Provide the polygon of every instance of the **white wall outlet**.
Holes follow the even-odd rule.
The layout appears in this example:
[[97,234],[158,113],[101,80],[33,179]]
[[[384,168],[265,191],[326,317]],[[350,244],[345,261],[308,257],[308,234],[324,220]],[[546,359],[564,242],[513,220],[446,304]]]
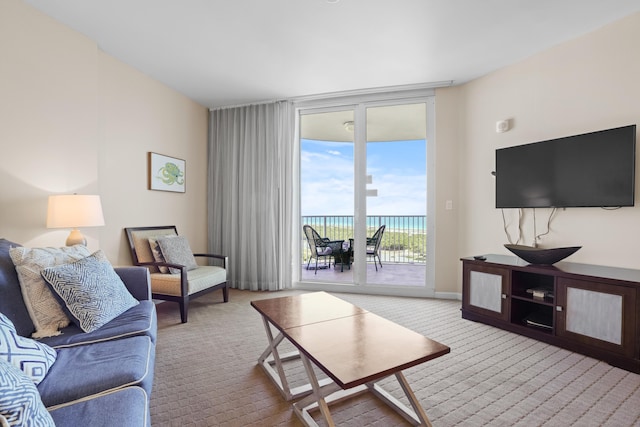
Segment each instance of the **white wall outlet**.
[[452,200],[447,200],[445,203],[445,209],[448,210],[452,210],[453,208],[453,204]]

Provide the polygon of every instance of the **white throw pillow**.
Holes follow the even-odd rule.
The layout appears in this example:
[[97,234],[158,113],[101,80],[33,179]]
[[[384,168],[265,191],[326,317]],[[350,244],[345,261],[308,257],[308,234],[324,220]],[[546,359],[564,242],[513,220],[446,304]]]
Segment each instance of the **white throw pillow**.
[[9,250],[10,256],[16,268],[25,304],[36,329],[31,337],[37,338],[56,335],[60,334],[59,329],[69,325],[69,320],[59,303],[42,277],[40,272],[45,268],[63,264],[84,258],[90,255],[89,250],[82,244],[69,247],[55,248],[34,248],[16,247]]

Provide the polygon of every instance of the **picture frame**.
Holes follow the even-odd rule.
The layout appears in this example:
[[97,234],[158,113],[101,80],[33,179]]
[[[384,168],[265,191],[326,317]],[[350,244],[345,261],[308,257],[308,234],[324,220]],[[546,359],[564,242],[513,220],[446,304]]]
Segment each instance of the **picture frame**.
[[148,186],[149,190],[153,190],[184,193],[186,192],[186,161],[182,159],[172,157],[157,153],[148,152]]

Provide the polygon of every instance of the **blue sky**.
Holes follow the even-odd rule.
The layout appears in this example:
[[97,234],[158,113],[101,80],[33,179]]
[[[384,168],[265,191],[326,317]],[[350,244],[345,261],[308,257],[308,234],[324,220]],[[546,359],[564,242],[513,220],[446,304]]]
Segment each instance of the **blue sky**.
[[[366,185],[368,189],[378,189],[378,197],[367,197],[367,215],[426,215],[426,144],[424,140],[410,141],[378,142],[367,144],[367,173],[373,176],[373,184]],[[354,160],[353,143],[303,140],[301,155],[301,201],[302,215],[353,215],[353,168]]]

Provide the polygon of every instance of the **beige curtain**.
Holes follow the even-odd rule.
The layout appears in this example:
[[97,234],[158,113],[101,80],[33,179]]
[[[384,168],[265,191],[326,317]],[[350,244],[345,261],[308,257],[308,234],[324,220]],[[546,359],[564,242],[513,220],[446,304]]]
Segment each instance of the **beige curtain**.
[[210,113],[208,159],[208,211],[209,251],[229,256],[229,283],[232,288],[251,290],[277,290],[291,286],[292,231],[293,161],[294,108],[290,102],[283,101],[272,103],[215,110]]

